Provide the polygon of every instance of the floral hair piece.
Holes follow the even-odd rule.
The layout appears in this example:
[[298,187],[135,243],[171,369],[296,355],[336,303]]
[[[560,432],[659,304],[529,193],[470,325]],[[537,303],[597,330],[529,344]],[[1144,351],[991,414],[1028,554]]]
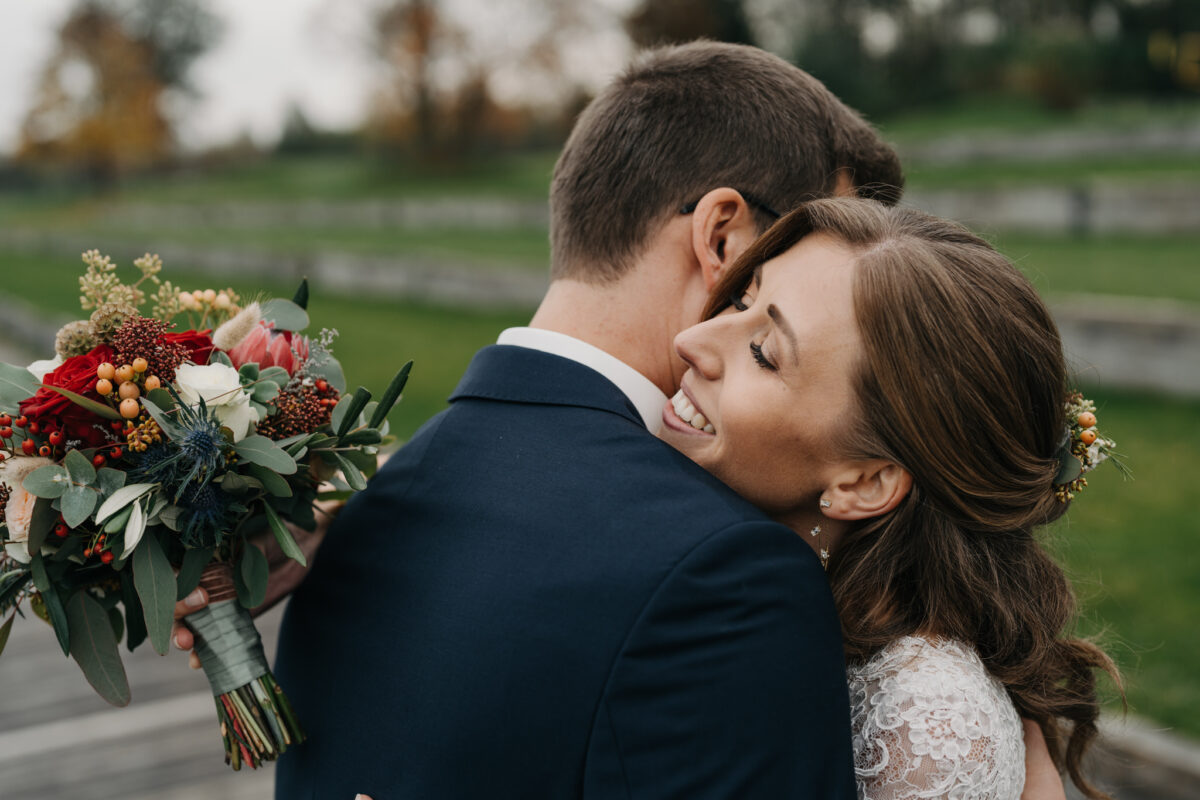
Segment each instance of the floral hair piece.
[[1078,492],[1087,486],[1086,474],[1110,458],[1124,475],[1127,471],[1115,452],[1116,442],[1101,435],[1097,427],[1098,421],[1095,404],[1077,391],[1068,395],[1065,404],[1067,427],[1058,453],[1060,468],[1054,480],[1053,492],[1059,501],[1065,503],[1073,499]]

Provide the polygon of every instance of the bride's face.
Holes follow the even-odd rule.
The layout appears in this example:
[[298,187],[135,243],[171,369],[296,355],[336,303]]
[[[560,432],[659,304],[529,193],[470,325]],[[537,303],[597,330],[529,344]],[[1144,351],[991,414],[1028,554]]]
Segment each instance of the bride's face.
[[785,519],[796,511],[816,511],[819,497],[841,459],[834,449],[855,408],[851,379],[862,350],[851,297],[855,258],[841,242],[824,234],[808,236],[782,255],[764,264],[736,307],[680,333],[675,340],[676,349],[688,365],[679,393],[665,407],[661,437],[774,517]]

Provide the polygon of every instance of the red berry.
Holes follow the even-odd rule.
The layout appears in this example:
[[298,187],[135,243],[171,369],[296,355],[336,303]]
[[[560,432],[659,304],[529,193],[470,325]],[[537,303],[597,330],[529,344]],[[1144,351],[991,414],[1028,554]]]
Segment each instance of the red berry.
[[12,419],[10,415],[6,414],[0,414],[0,426],[8,426],[12,424]]
[[12,423],[18,428],[24,428],[28,423],[28,418],[22,415],[16,418]]
[[54,531],[55,535],[61,538],[65,538],[68,533],[68,527],[62,522],[58,522],[54,527]]
[[32,456],[37,451],[37,447],[35,443],[32,439],[26,439],[22,441],[22,451],[27,455]]
[[110,427],[115,431],[121,431],[125,426],[123,422],[119,421],[115,421],[110,424]]
[[28,424],[28,429],[31,434],[39,434],[41,431],[40,424],[36,422],[32,422]]
[[101,454],[97,454],[93,457],[92,462],[93,466],[98,467],[102,467],[106,462],[106,458]]
[[0,451],[0,462],[2,462],[7,458],[7,454],[2,451]]
[[83,554],[85,558],[90,558],[93,552],[92,548],[89,547],[84,550]]
[[117,447],[112,450],[109,457],[114,460],[119,459],[122,457],[123,452],[121,448]]
[[61,431],[54,431],[50,433],[48,437],[50,444],[56,446],[62,443],[64,437]]
[[110,564],[115,558],[115,557],[112,551],[105,551],[100,555],[100,560],[105,564]]
[[315,382],[315,386],[318,391],[324,393],[328,388],[328,383],[323,379],[319,379]]
[[7,427],[0,428],[0,438],[7,439],[13,437],[13,431],[11,427]]
[[51,454],[51,447],[48,445],[43,445],[38,448],[38,454],[42,457],[49,457]]

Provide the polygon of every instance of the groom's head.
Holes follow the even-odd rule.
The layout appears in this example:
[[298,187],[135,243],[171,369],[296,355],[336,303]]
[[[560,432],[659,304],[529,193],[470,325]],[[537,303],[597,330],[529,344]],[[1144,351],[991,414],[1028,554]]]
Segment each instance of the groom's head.
[[692,210],[710,191],[723,187],[737,191],[745,201],[745,218],[755,234],[805,200],[855,188],[856,193],[895,203],[903,180],[896,154],[858,114],[844,105],[812,76],[779,58],[756,48],[709,42],[699,42],[645,52],[586,108],[580,117],[556,165],[551,191],[552,278],[607,285],[625,276],[668,222]]

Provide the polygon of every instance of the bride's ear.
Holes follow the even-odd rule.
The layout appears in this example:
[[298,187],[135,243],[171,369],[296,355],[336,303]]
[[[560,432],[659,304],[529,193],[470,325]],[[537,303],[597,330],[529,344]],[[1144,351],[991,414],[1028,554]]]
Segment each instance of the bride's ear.
[[752,212],[743,196],[733,188],[723,187],[708,192],[698,201],[692,214],[692,248],[703,277],[706,291],[711,291],[739,255],[748,248],[757,236],[758,232]]
[[883,515],[896,508],[912,489],[912,475],[894,462],[878,459],[853,462],[838,470],[829,486],[821,495],[821,512],[830,518],[849,521],[867,519]]

